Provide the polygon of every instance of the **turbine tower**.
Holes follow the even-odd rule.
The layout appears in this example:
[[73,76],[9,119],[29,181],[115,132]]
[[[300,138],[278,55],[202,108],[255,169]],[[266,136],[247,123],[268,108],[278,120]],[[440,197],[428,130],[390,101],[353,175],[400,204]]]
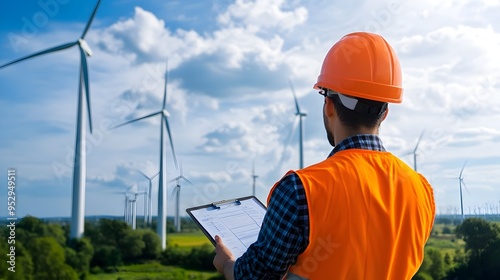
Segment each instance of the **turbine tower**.
[[145,204],[145,214],[144,221],[146,225],[151,225],[152,223],[152,181],[158,174],[159,176],[159,172],[154,175],[150,177],[141,171],[137,170],[148,180],[149,184],[145,198],[147,198],[147,202]]
[[137,197],[146,193],[147,192],[135,192],[137,193],[133,193],[134,198],[130,200],[131,204],[132,214],[131,222],[132,226],[132,228],[134,231],[137,227]]
[[295,91],[293,84],[291,80],[289,80],[291,90],[293,94],[295,103],[296,111],[295,116],[296,114],[296,119],[300,120],[299,121],[299,169],[301,169],[304,167],[303,152],[303,117],[306,117],[307,115],[306,113],[300,110],[300,107],[296,96]]
[[255,173],[255,160],[253,161],[252,170],[252,177],[253,181],[252,190],[252,195],[255,196],[256,192],[256,180],[258,177]]
[[167,209],[166,205],[167,201],[166,196],[166,159],[164,143],[164,127],[167,131],[174,161],[177,169],[177,161],[173,144],[168,118],[170,115],[166,109],[167,90],[168,72],[168,62],[167,64],[165,75],[164,91],[163,98],[162,109],[159,111],[136,119],[125,122],[112,128],[117,128],[128,124],[159,115],[161,120],[160,125],[160,151],[159,176],[158,199],[157,233],[161,240],[161,247],[163,251],[166,247],[166,242],[167,238],[166,233],[166,225]]
[[56,46],[21,58],[0,66],[0,69],[31,58],[46,54],[64,50],[77,45],[80,52],[80,66],[78,95],[77,116],[76,137],[75,152],[73,170],[72,212],[70,228],[70,238],[82,238],[84,231],[85,201],[86,177],[86,129],[87,125],[85,111],[86,107],[90,133],[92,133],[89,80],[88,75],[87,57],[92,56],[92,51],[84,39],[89,29],[97,11],[101,0],[98,0],[81,36],[75,41]]
[[168,182],[172,182],[174,181],[176,182],[176,186],[174,188],[172,192],[173,196],[175,191],[176,199],[176,208],[174,224],[176,228],[176,232],[180,232],[181,231],[180,212],[180,208],[179,210],[180,204],[180,193],[181,187],[180,180],[182,179],[189,183],[189,185],[193,183],[187,179],[187,178],[183,176],[182,165],[181,163],[180,166],[180,175],[173,179]]

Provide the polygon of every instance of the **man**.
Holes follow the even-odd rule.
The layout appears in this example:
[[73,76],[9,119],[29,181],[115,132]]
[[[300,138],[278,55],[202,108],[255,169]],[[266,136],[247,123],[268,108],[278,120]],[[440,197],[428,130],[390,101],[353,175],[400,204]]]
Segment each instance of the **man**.
[[313,86],[325,97],[323,109],[324,123],[328,140],[334,148],[326,160],[303,169],[289,172],[271,189],[268,199],[268,208],[257,241],[249,247],[246,253],[236,261],[219,236],[215,238],[217,243],[214,266],[229,279],[410,279],[417,271],[423,260],[425,244],[431,232],[435,213],[433,191],[426,179],[393,155],[386,152],[378,135],[379,126],[388,114],[387,103],[402,103],[402,81],[399,61],[394,51],[382,37],[373,33],[359,32],[346,35],[330,49],[326,56],[317,83]]

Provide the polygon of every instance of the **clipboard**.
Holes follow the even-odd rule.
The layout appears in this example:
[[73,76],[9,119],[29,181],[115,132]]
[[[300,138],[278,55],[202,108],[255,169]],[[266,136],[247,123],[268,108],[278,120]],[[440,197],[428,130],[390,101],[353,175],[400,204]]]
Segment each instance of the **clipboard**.
[[266,212],[266,208],[254,195],[245,197],[228,200],[224,200],[205,205],[189,208],[185,210],[215,247],[215,235],[219,235],[223,239],[224,243],[231,251],[236,259],[240,257],[247,249],[250,245],[256,241]]

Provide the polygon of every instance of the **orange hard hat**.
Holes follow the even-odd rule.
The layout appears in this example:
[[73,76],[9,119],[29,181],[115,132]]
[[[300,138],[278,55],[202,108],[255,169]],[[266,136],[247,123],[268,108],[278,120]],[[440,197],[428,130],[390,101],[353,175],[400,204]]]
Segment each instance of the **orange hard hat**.
[[316,84],[314,86],[315,89],[329,89],[347,95],[382,102],[397,103],[401,103],[403,94],[400,64],[395,52],[382,36],[376,34],[364,32],[357,32],[346,35],[331,47],[324,60],[321,71]]

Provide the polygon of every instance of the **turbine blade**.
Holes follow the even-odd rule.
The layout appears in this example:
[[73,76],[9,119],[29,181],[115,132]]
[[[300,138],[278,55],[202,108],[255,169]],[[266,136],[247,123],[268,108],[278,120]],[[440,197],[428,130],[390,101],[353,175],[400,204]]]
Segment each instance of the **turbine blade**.
[[168,182],[172,182],[180,179],[180,176],[178,176],[174,178],[168,181]]
[[280,168],[282,165],[284,161],[285,156],[287,149],[290,144],[292,137],[298,125],[299,116],[297,116],[294,121],[292,128],[289,135],[285,146],[284,147],[282,155],[279,162],[278,168]]
[[464,186],[468,194],[469,196],[470,194],[470,193],[467,186],[466,185],[464,180],[462,178],[461,183],[463,183]]
[[6,64],[0,66],[0,69],[19,62],[38,56],[53,52],[54,52],[66,49],[71,47],[77,44],[77,42],[71,42],[73,43],[68,43],[54,47],[35,53],[24,57],[13,61]]
[[174,162],[176,169],[178,169],[177,160],[176,156],[173,142],[172,137],[172,135],[169,124],[168,119],[164,114],[163,117],[165,120],[166,127],[170,143],[172,151],[172,155],[173,155]]
[[97,11],[100,4],[101,0],[98,0],[98,1],[91,15],[83,32],[80,38],[84,38],[89,29]]
[[146,179],[150,180],[150,179],[146,174],[139,170],[137,170],[139,173],[143,175]]
[[166,107],[167,91],[168,74],[168,60],[167,58],[166,67],[164,81],[164,89],[163,102],[162,109],[164,110]]
[[160,172],[157,173],[153,176],[151,178],[152,181],[156,176],[158,176]]
[[425,130],[423,130],[420,135],[419,137],[416,145],[413,152],[416,153],[417,150],[421,140],[422,140],[422,138],[424,134]]
[[187,182],[191,184],[194,184],[192,182],[185,177],[184,176],[180,176],[180,179],[183,179]]
[[293,94],[294,99],[296,108],[296,114],[300,114],[301,113],[299,105],[295,92],[294,86],[290,78],[289,81],[289,82],[291,90]]
[[462,179],[462,175],[465,167],[467,163],[467,162],[466,160],[460,172],[459,178]]
[[87,108],[88,118],[90,133],[93,131],[92,126],[91,110],[90,101],[90,93],[89,82],[88,71],[88,67],[86,59],[86,56],[82,48],[80,46],[81,62],[81,69],[83,77],[83,83],[84,89],[86,96],[86,100]]
[[163,113],[161,112],[156,112],[136,119],[128,121],[118,125],[112,127],[111,129],[115,129],[128,124],[135,122],[151,117]]
[[174,193],[177,193],[178,187],[178,185],[174,187],[172,191],[171,195],[169,199],[172,200],[174,196]]

